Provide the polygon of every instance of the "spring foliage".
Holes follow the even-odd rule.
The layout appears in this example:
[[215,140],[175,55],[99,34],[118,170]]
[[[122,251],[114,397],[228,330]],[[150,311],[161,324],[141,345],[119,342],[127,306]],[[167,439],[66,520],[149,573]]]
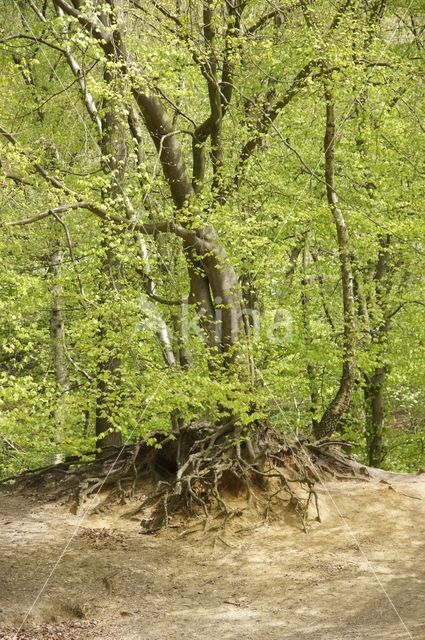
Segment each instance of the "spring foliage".
[[[359,458],[367,461],[377,428],[383,437],[379,465],[413,471],[425,464],[424,243],[425,224],[424,45],[425,18],[420,1],[264,2],[260,0],[158,3],[132,0],[68,2],[1,0],[0,63],[2,100],[0,106],[0,474],[44,463],[55,454],[76,455],[95,449],[97,420],[104,418],[107,430],[121,433],[123,440],[147,439],[172,428],[173,421],[216,420],[235,414],[243,428],[260,420],[308,436],[338,388],[343,360],[344,316],[338,239],[326,194],[324,147],[326,91],[331,89],[336,112],[335,187],[348,230],[355,299],[355,390],[339,427]],[[204,338],[212,326],[192,288],[218,254],[215,275],[233,271],[244,303],[240,331],[228,349]],[[178,149],[194,192],[176,205],[176,178],[167,178],[168,143]],[[141,96],[159,101],[171,129],[154,137]],[[188,262],[188,233],[215,235],[201,255]],[[215,335],[220,334],[230,302],[215,296],[210,279]],[[383,421],[377,426],[371,416],[371,398],[378,389],[383,395]]]

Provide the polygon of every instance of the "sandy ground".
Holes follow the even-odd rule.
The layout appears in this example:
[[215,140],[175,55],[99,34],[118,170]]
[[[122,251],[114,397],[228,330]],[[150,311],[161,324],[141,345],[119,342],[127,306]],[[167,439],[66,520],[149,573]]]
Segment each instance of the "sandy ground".
[[67,507],[17,495],[0,494],[0,638],[76,640],[160,640],[171,639],[234,640],[351,640],[425,638],[425,476],[388,476],[387,482],[330,482],[319,491],[323,523],[313,523],[308,534],[302,532],[295,517],[287,513],[280,522],[247,529],[248,521],[233,522],[232,530],[219,536],[211,534],[200,539],[190,535],[179,536],[178,528],[156,537],[141,535],[139,523],[118,518],[119,514],[86,517],[71,515]]

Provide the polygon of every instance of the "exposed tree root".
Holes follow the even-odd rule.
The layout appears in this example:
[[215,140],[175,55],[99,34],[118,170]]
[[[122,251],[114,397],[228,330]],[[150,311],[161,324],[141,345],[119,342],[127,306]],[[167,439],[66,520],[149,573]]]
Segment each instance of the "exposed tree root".
[[243,435],[229,422],[219,427],[208,423],[190,425],[174,435],[156,434],[157,447],[142,443],[127,445],[121,448],[111,448],[89,462],[73,459],[51,466],[27,472],[1,482],[12,484],[14,489],[43,491],[53,498],[71,497],[78,512],[85,508],[89,499],[108,488],[107,497],[93,509],[98,511],[118,502],[125,503],[127,499],[137,497],[149,485],[148,494],[137,507],[127,512],[127,517],[139,517],[146,532],[150,533],[174,525],[175,518],[197,516],[203,531],[220,531],[232,520],[242,514],[241,496],[248,509],[255,509],[261,519],[268,520],[284,506],[296,515],[305,532],[310,518],[320,521],[319,501],[316,486],[319,479],[330,475],[336,478],[364,478],[362,467],[343,455],[339,448],[347,443],[325,440],[313,443],[290,440],[282,434],[259,424]]

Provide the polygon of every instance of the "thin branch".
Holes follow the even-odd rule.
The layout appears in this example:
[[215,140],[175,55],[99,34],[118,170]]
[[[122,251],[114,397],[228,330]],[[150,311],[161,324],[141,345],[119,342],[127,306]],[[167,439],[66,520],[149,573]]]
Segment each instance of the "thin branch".
[[46,18],[44,14],[40,11],[33,1],[34,0],[28,0],[28,3],[31,8],[38,17],[42,22],[46,22]]
[[309,2],[296,2],[292,5],[286,6],[279,6],[260,17],[257,22],[252,25],[245,30],[245,34],[250,35],[254,34],[272,20],[279,17],[286,19],[289,15],[291,13],[304,5],[309,4],[313,0],[309,0]]
[[75,370],[83,375],[88,381],[92,382],[95,378],[89,374],[86,370],[79,366],[73,359],[70,354],[68,350],[65,345],[64,353],[65,352],[66,357],[71,364],[75,369]]
[[80,276],[76,267],[76,263],[72,240],[68,227],[62,217],[58,212],[52,210],[51,212],[52,214],[63,228],[65,233],[66,238],[70,257],[72,263],[75,271],[78,283],[80,294],[83,300],[88,303],[89,302],[86,298],[82,281]]
[[112,37],[108,32],[104,31],[102,23],[98,20],[94,21],[87,16],[85,16],[78,10],[63,0],[53,0],[53,2],[56,7],[61,9],[68,15],[76,18],[83,28],[89,31],[93,37],[100,41],[108,44],[112,44]]
[[314,68],[320,64],[317,60],[310,60],[296,75],[291,85],[286,92],[284,96],[271,107],[264,109],[262,115],[255,125],[256,132],[252,138],[245,143],[240,153],[233,182],[227,188],[228,193],[234,188],[238,188],[241,182],[244,169],[248,161],[262,142],[264,136],[275,120],[282,109],[294,98],[305,83]]
[[78,201],[78,202],[60,205],[46,210],[32,217],[8,222],[2,223],[0,227],[22,226],[35,223],[50,216],[56,217],[55,215],[80,208],[84,208],[94,213],[103,220],[109,221],[114,224],[131,226],[132,231],[138,231],[146,235],[154,235],[158,233],[170,233],[185,240],[188,246],[204,251],[209,251],[212,247],[210,243],[205,239],[198,236],[196,232],[171,221],[167,221],[145,224],[127,220],[109,214],[102,209],[86,201]]
[[[182,28],[182,24],[178,17],[173,14],[165,8],[161,6],[158,2],[154,1],[152,4],[161,13],[166,17],[173,21],[179,28]],[[147,13],[146,9],[136,0],[130,0],[131,4],[135,7],[142,11],[143,13]]]
[[79,202],[60,205],[48,209],[34,216],[27,218],[6,222],[1,223],[0,227],[22,226],[34,223],[46,218],[50,216],[53,216],[57,218],[59,214],[66,212],[70,210],[81,208],[89,208],[89,203],[85,201],[79,201]]
[[18,149],[21,154],[29,160],[34,167],[37,172],[48,182],[53,186],[67,194],[78,198],[78,195],[72,190],[62,183],[56,178],[53,176],[51,176],[45,168],[35,160],[31,154],[25,151],[20,148],[16,139],[12,133],[0,127],[0,136],[4,136],[5,139],[9,141],[12,145]]
[[[31,41],[38,44],[42,44],[62,53],[65,53],[65,50],[61,47],[45,40],[43,38],[39,38],[31,36],[24,34],[17,34],[0,40],[0,44],[7,44],[9,41],[22,39]],[[19,48],[21,47],[16,46],[15,49]]]
[[406,301],[400,304],[388,315],[386,319],[388,320],[392,319],[395,315],[407,305],[412,304],[416,305],[423,306],[425,307],[425,302],[421,301],[413,300],[409,301]]
[[[86,77],[82,69],[72,53],[71,47],[67,45],[64,54],[69,66],[74,76],[80,87],[86,109],[90,117],[96,126],[100,136],[102,136],[102,122],[93,96],[87,86]],[[64,16],[63,12],[60,8],[56,7],[57,15],[62,18]],[[67,29],[64,36],[69,37],[68,31]]]

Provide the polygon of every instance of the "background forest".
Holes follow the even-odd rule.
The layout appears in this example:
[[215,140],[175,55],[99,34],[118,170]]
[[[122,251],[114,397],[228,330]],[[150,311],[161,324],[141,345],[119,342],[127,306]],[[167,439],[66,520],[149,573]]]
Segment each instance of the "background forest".
[[185,424],[232,419],[242,434],[264,422],[309,440],[334,434],[352,442],[356,459],[385,468],[416,471],[425,465],[425,241],[425,96],[424,75],[425,18],[423,0],[211,0],[0,0],[0,86],[0,472],[2,476],[112,444],[143,439],[154,444],[156,432],[175,433]]

